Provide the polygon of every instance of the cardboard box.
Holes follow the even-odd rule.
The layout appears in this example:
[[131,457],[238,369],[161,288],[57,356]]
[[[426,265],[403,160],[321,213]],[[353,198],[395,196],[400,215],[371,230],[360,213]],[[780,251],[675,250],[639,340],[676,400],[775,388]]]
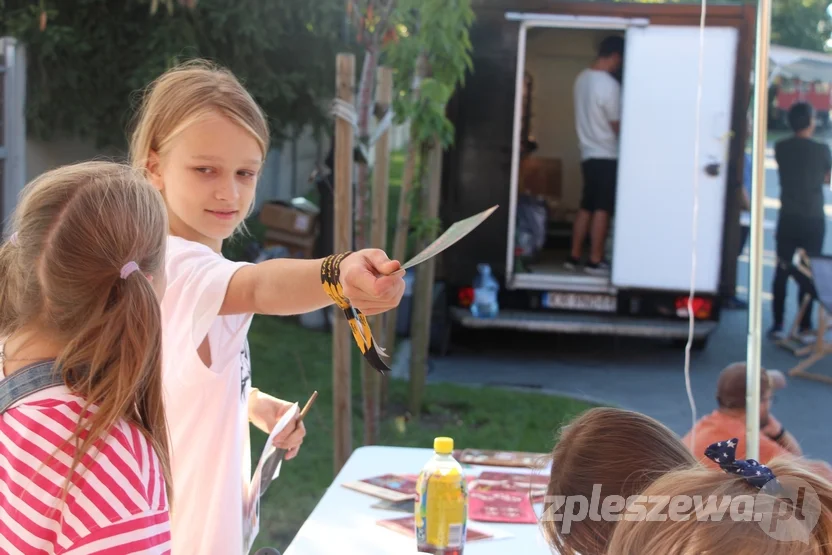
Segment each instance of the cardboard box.
[[288,203],[280,201],[272,201],[264,204],[261,209],[260,216],[260,220],[263,225],[273,230],[283,231],[292,234],[305,236],[314,235],[316,231],[317,215],[309,212],[304,211]]
[[264,236],[264,247],[282,246],[289,250],[290,256],[296,258],[302,258],[309,259],[313,257],[316,240],[316,234],[300,235],[274,229],[266,229]]
[[546,202],[550,210],[556,210],[562,198],[562,161],[557,158],[549,158],[530,156],[523,159],[520,164],[519,189],[521,193],[537,197],[542,197]]

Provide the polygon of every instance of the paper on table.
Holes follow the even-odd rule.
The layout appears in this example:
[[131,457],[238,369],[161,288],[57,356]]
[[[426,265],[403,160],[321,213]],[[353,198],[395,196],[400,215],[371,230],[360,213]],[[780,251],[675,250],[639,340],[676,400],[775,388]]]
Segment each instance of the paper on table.
[[[466,543],[471,543],[483,540],[499,540],[513,538],[512,534],[501,529],[493,529],[479,522],[472,524],[468,519]],[[415,538],[415,520],[413,515],[389,519],[378,520],[376,524],[389,530],[411,537]]]
[[498,204],[478,214],[452,224],[440,237],[409,261],[404,264],[401,269],[405,270],[429,259],[448,248],[463,238],[476,228],[490,216],[498,207]]
[[269,483],[279,471],[279,461],[276,466],[269,460],[278,450],[273,443],[276,436],[282,431],[297,417],[299,410],[296,402],[281,418],[271,431],[251,480],[248,491],[243,500],[243,553],[248,555],[259,531],[260,494],[263,480],[261,478],[264,466],[275,469],[272,476],[268,477],[265,483]]

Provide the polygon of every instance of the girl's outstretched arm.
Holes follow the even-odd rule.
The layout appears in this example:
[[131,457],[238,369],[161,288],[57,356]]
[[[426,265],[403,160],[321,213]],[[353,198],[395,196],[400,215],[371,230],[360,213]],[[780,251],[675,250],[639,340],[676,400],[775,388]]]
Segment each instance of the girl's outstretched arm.
[[[308,312],[325,307],[333,303],[322,287],[321,280],[321,267],[323,260],[274,259],[241,268],[235,272],[228,286],[225,298],[220,311],[221,315],[253,313],[271,315],[294,315]],[[351,254],[342,260],[340,267],[340,281],[344,294],[354,307],[369,315],[381,313],[396,307],[400,301],[404,292],[403,272],[390,276],[401,268],[400,262],[390,260],[384,252],[378,249],[365,249]]]

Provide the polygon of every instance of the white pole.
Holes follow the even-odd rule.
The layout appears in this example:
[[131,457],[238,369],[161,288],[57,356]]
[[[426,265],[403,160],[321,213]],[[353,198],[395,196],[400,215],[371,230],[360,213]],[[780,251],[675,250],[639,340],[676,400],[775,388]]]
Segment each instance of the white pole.
[[753,139],[752,156],[752,185],[749,270],[750,276],[747,357],[746,430],[746,458],[759,460],[760,400],[762,315],[762,278],[764,198],[765,194],[765,155],[767,144],[768,98],[768,74],[771,12],[771,0],[758,0],[754,97]]
[[4,162],[5,168],[0,177],[0,236],[3,235],[4,227],[10,224],[10,217],[17,203],[18,197],[26,182],[26,125],[25,114],[26,92],[26,54],[23,43],[11,37],[0,37],[0,59],[4,60],[5,67],[0,69],[0,82],[4,83],[5,98],[0,98],[0,137],[0,160]]

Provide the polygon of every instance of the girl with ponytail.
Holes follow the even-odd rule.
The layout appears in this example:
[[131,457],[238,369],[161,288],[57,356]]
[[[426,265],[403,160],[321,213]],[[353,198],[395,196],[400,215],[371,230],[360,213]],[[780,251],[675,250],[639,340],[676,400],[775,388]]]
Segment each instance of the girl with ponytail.
[[[55,169],[34,180],[25,188],[13,220],[11,237],[0,245],[0,505],[0,552],[64,554],[98,552],[161,554],[170,552],[169,497],[171,489],[168,436],[162,393],[160,298],[165,286],[164,268],[167,216],[160,194],[133,169],[112,163],[91,162]],[[32,386],[19,378],[40,372],[51,381],[20,399],[20,385]]]

